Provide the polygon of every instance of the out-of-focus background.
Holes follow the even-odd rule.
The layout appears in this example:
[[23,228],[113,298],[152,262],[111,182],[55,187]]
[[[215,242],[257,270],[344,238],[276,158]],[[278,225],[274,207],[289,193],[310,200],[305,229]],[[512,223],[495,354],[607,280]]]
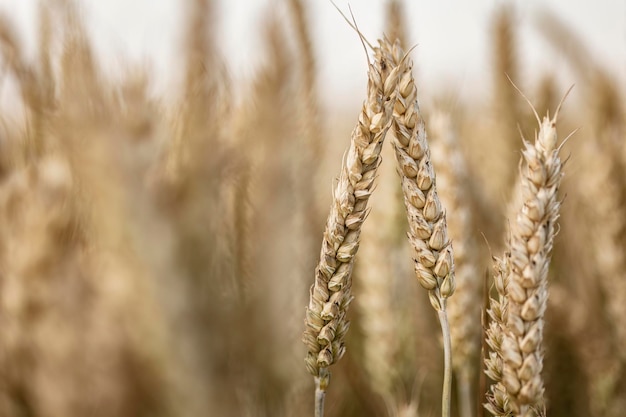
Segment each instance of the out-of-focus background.
[[[474,95],[489,87],[489,74],[491,70],[490,39],[492,35],[488,30],[494,8],[511,3],[516,9],[514,23],[519,34],[519,61],[524,64],[523,78],[532,81],[532,71],[564,71],[564,83],[572,82],[572,78],[558,53],[545,42],[534,28],[538,15],[545,10],[552,12],[575,30],[577,35],[593,53],[593,60],[612,69],[623,84],[626,80],[626,3],[619,0],[603,0],[596,2],[582,0],[512,1],[480,0],[469,2],[448,0],[432,2],[407,1],[405,14],[408,30],[408,44],[418,45],[413,55],[419,60],[418,73],[427,92],[450,88],[463,95]],[[166,84],[177,76],[174,62],[179,59],[179,45],[184,27],[184,17],[178,0],[112,0],[106,1],[82,0],[77,2],[86,19],[86,26],[110,71],[119,71],[120,56],[149,63]],[[325,104],[354,104],[367,78],[362,68],[365,58],[356,35],[329,1],[309,1],[311,26],[316,28],[312,36],[319,61],[320,86]],[[219,17],[216,21],[218,45],[234,77],[252,77],[262,58],[262,39],[258,36],[265,18],[274,10],[285,20],[287,15],[277,0],[231,1],[216,1]],[[376,39],[383,29],[384,22],[380,18],[385,6],[384,0],[360,0],[355,2],[335,1],[347,14],[350,5],[361,29],[367,38]],[[32,54],[35,46],[37,0],[0,0],[0,8],[15,19],[23,39]]]
[[[312,416],[313,379],[304,366],[303,321],[336,179],[366,92],[367,57],[357,35],[329,1],[93,0],[0,0],[0,417]],[[563,202],[550,270],[544,341],[545,406],[549,417],[622,417],[626,399],[626,116],[623,99],[626,80],[626,3],[619,1],[362,1],[350,4],[359,28],[372,44],[385,33],[410,49],[421,109],[429,135],[439,191],[446,211],[457,259],[457,291],[450,299],[454,370],[452,414],[464,417],[490,415],[482,406],[492,381],[484,375],[482,355],[488,354],[480,326],[487,298],[494,297],[492,256],[502,257],[520,190],[517,179],[523,137],[531,142],[538,127],[532,108],[512,84],[517,85],[540,115],[554,114],[569,86],[576,85],[560,109],[557,125],[560,141],[576,132],[561,149],[565,174],[559,194]],[[326,416],[431,416],[439,414],[443,363],[439,326],[425,291],[416,282],[406,231],[408,226],[393,151],[386,143],[355,263],[345,356],[334,366],[326,401]],[[348,15],[347,2],[336,3]]]

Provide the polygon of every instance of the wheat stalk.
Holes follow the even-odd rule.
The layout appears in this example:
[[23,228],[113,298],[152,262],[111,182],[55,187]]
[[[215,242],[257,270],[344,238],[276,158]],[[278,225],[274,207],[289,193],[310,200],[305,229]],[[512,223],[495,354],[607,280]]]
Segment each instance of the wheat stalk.
[[400,173],[409,228],[408,237],[415,254],[414,264],[418,282],[429,291],[430,302],[438,314],[444,338],[444,382],[442,398],[442,416],[447,417],[450,412],[451,368],[450,338],[446,306],[447,299],[455,290],[453,252],[451,243],[448,238],[446,216],[437,194],[434,171],[431,162],[424,122],[421,115],[417,99],[417,90],[412,73],[412,63],[410,59],[404,59],[404,53],[397,42],[392,47],[389,43],[386,51],[392,61],[401,71],[397,99],[394,106],[393,123],[395,136],[394,147]]
[[372,192],[377,169],[381,162],[380,154],[386,132],[389,128],[394,101],[392,97],[397,87],[398,69],[391,67],[381,49],[386,44],[381,40],[381,47],[374,48],[375,62],[369,65],[367,92],[367,98],[362,107],[358,122],[352,133],[350,146],[343,160],[341,171],[333,192],[333,199],[325,229],[319,263],[315,271],[315,282],[311,287],[309,304],[306,310],[304,341],[309,351],[305,360],[308,371],[315,376],[316,388],[316,416],[322,416],[325,392],[330,380],[328,368],[342,357],[345,351],[344,339],[350,325],[346,316],[348,307],[353,298],[351,294],[351,278],[354,259],[359,247],[361,227],[367,216],[367,203]]
[[398,98],[395,105],[393,124],[396,138],[393,144],[398,162],[410,230],[408,234],[409,240],[415,251],[415,268],[419,283],[429,291],[429,296],[434,308],[438,311],[443,309],[447,299],[455,290],[453,252],[451,242],[448,238],[446,216],[438,196],[425,128],[417,100],[417,91],[411,71],[412,63],[409,59],[400,62],[402,52],[397,43],[388,52],[395,64],[402,68]]
[[505,257],[507,264],[503,269],[509,273],[506,294],[508,305],[505,331],[501,346],[503,363],[502,382],[509,396],[511,410],[515,416],[532,416],[543,403],[544,386],[541,371],[543,367],[543,337],[544,315],[548,296],[547,277],[560,206],[557,195],[562,175],[556,128],[559,106],[553,118],[545,117],[540,123],[540,129],[534,144],[524,141],[523,159],[524,163],[520,174],[523,204],[511,226],[511,236],[509,246],[509,256]]

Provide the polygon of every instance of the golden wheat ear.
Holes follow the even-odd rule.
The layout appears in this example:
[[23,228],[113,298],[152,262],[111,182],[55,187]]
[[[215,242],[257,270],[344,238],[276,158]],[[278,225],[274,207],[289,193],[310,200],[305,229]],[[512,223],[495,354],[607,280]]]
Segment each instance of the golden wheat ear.
[[502,362],[502,383],[509,397],[511,411],[517,416],[530,416],[543,406],[544,385],[541,373],[543,366],[543,338],[544,316],[548,294],[547,277],[561,203],[557,197],[562,175],[562,164],[559,154],[560,148],[557,140],[556,123],[560,105],[553,118],[544,117],[534,143],[524,142],[523,161],[520,180],[522,203],[515,219],[511,224],[511,237],[504,271],[509,274],[505,294],[508,304],[507,314],[501,346]]
[[393,125],[395,138],[393,143],[402,185],[409,229],[408,238],[414,252],[414,266],[417,279],[421,286],[427,290],[431,304],[438,314],[444,338],[444,379],[442,399],[442,416],[450,416],[451,378],[451,346],[447,312],[447,300],[455,292],[454,263],[452,244],[448,236],[446,214],[438,196],[434,170],[432,165],[424,122],[417,99],[417,90],[412,71],[412,62],[397,42],[392,45],[387,42],[385,52],[393,66],[400,69],[397,99],[394,106]]
[[381,48],[374,48],[374,61],[369,68],[368,75],[367,98],[363,104],[358,122],[352,133],[350,146],[343,160],[340,175],[333,190],[333,199],[325,229],[319,263],[315,271],[315,281],[310,290],[310,299],[305,318],[306,328],[303,339],[309,351],[305,360],[308,371],[314,375],[316,384],[316,416],[322,416],[325,392],[330,381],[329,367],[338,361],[345,352],[344,339],[349,327],[347,316],[348,306],[352,300],[351,289],[354,258],[359,248],[361,227],[368,214],[368,201],[372,191],[378,167],[382,161],[380,154],[385,136],[390,126],[394,100],[391,99],[396,90],[399,71],[386,64],[386,57]]

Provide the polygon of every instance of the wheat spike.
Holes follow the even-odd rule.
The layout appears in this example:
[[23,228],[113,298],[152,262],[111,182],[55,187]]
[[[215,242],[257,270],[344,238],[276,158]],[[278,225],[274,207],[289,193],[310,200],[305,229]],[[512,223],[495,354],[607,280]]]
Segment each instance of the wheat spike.
[[395,136],[394,147],[399,168],[409,224],[409,240],[415,252],[415,269],[419,283],[429,291],[431,302],[436,310],[444,308],[445,301],[455,290],[452,244],[448,237],[446,216],[438,196],[435,181],[435,175],[431,161],[424,122],[422,118],[417,100],[417,91],[412,72],[412,63],[408,58],[403,60],[404,53],[397,43],[387,51],[394,64],[403,69],[398,88],[398,97],[395,104],[393,124]]
[[409,228],[408,237],[414,252],[414,265],[418,283],[428,291],[431,304],[436,311],[441,325],[444,343],[444,377],[442,399],[442,416],[449,417],[450,413],[451,379],[451,346],[446,304],[448,298],[455,292],[454,263],[452,244],[448,237],[446,215],[438,196],[435,179],[425,127],[417,99],[417,90],[412,71],[412,61],[407,57],[397,41],[393,45],[387,44],[386,52],[395,66],[400,69],[400,79],[398,87],[398,96],[394,106],[393,121],[395,139],[393,144],[400,174]]
[[340,174],[333,191],[333,199],[326,225],[319,262],[315,272],[315,282],[311,287],[309,304],[306,310],[304,341],[309,351],[305,360],[308,371],[315,376],[319,391],[325,391],[329,381],[328,367],[337,362],[345,352],[344,339],[349,326],[346,315],[351,299],[351,278],[354,260],[359,247],[361,226],[368,214],[367,205],[381,159],[380,154],[386,132],[389,128],[394,101],[392,97],[397,87],[398,69],[391,66],[382,49],[386,42],[380,41],[381,45],[374,50],[374,63],[369,66],[367,92],[367,98],[362,107],[358,122],[352,133],[350,146],[344,158]]
[[557,112],[554,118],[544,117],[534,144],[525,142],[520,184],[522,188],[523,205],[511,225],[511,236],[509,246],[510,256],[504,257],[508,264],[504,269],[509,272],[506,294],[508,305],[505,331],[501,346],[503,363],[502,382],[509,396],[511,409],[516,416],[534,416],[536,408],[543,404],[544,385],[541,371],[543,367],[543,337],[544,315],[548,296],[547,277],[560,205],[557,195],[562,175],[556,129]]

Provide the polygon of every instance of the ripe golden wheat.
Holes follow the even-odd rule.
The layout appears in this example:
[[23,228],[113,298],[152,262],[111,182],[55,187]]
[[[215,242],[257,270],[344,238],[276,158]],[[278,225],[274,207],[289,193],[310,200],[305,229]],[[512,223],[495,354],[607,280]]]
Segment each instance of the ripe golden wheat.
[[[272,5],[261,28],[262,62],[244,78],[232,77],[218,46],[219,6],[208,0],[184,1],[186,33],[173,66],[181,75],[178,91],[161,97],[149,67],[132,66],[117,80],[107,76],[77,3],[62,0],[39,3],[37,51],[29,53],[10,15],[0,15],[0,66],[11,104],[0,111],[0,417],[93,417],[297,416],[358,417],[477,416],[622,417],[626,408],[626,233],[626,115],[620,83],[576,34],[548,12],[537,15],[536,29],[574,71],[546,73],[524,67],[517,26],[525,18],[512,7],[495,8],[492,33],[492,89],[489,95],[440,92],[435,84],[422,89],[420,60],[410,46],[436,41],[412,38],[408,2],[388,0],[384,32],[372,46],[355,25],[354,48],[365,47],[361,71],[368,79],[361,109],[320,101],[325,89],[320,77],[329,49],[315,42],[314,2],[287,0]],[[541,120],[534,141],[523,141],[536,126],[513,82],[535,102],[540,114],[558,113],[558,96],[574,80],[577,88],[558,116]],[[557,141],[576,128],[581,128],[570,142]]]

